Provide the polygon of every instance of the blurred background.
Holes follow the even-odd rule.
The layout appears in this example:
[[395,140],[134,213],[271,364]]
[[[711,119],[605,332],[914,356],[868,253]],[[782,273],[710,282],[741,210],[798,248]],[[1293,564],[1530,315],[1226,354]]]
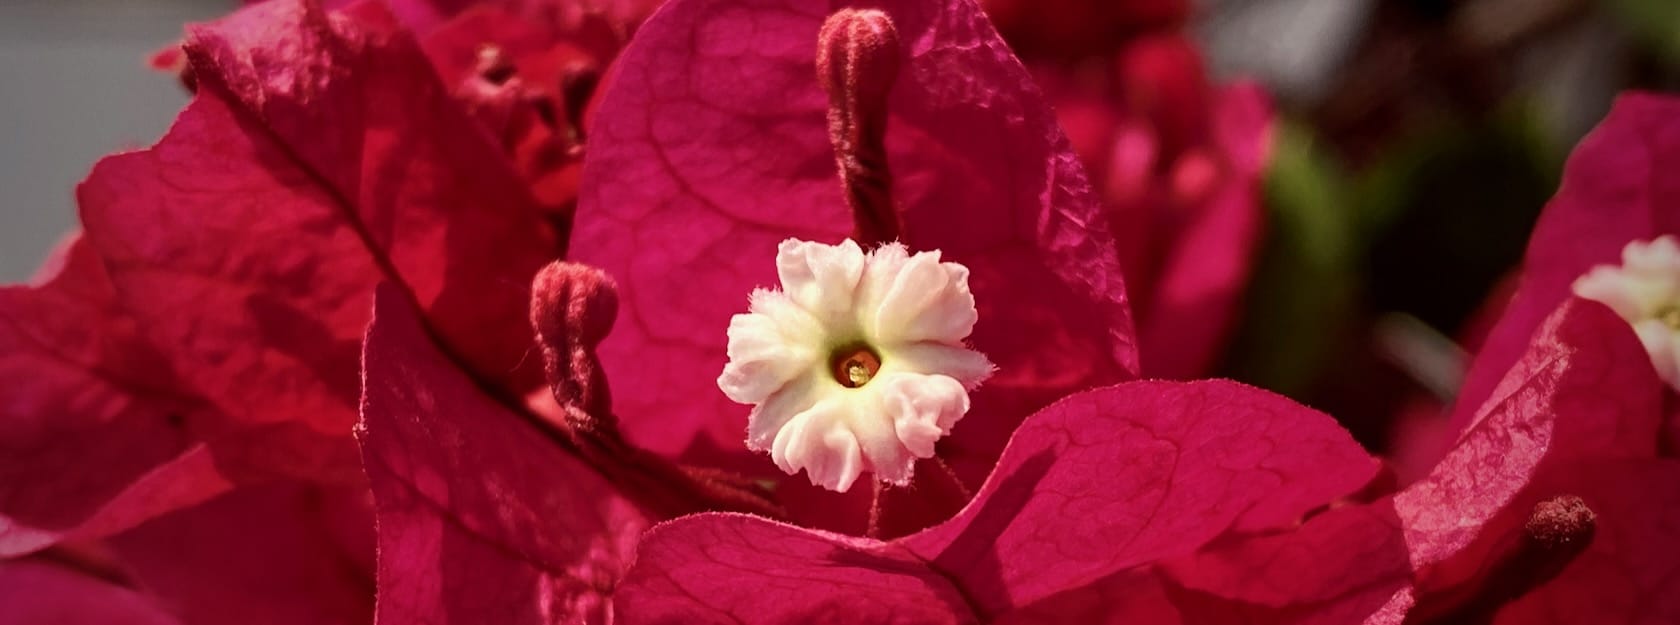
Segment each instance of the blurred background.
[[237,0],[0,0],[0,191],[5,199],[0,211],[0,284],[28,279],[46,253],[74,224],[73,188],[98,158],[113,151],[150,145],[160,136],[188,96],[172,77],[147,69],[148,56],[178,38],[185,22],[212,18],[237,5]]
[[[1533,221],[1555,188],[1568,149],[1604,115],[1617,92],[1631,88],[1671,90],[1680,66],[1680,0],[1203,0],[1192,7],[1187,0],[988,0],[983,2],[1024,58],[1075,67],[1137,38],[1165,31],[1194,43],[1213,82],[1252,76],[1271,93],[1279,112],[1264,182],[1266,232],[1235,339],[1215,371],[1280,391],[1338,416],[1372,449],[1386,449],[1412,406],[1435,415],[1456,389],[1465,353],[1474,348],[1479,325],[1496,313]],[[238,3],[232,0],[0,0],[0,208],[0,282],[24,281],[74,221],[73,187],[101,155],[155,141],[187,97],[175,77],[146,68],[146,59],[178,37],[183,23],[221,15]]]
[[1372,449],[1429,456],[1429,449],[1404,449],[1407,440],[1442,440],[1431,428],[1444,428],[1439,409],[1451,402],[1467,362],[1515,286],[1514,274],[1535,218],[1555,190],[1569,149],[1604,116],[1618,92],[1629,89],[1673,91],[1680,54],[1680,3],[1672,0],[1220,0],[1194,28],[1215,75],[1260,77],[1277,99],[1284,122],[1265,184],[1269,232],[1237,342],[1223,366],[1228,375],[1273,388],[1335,415]]

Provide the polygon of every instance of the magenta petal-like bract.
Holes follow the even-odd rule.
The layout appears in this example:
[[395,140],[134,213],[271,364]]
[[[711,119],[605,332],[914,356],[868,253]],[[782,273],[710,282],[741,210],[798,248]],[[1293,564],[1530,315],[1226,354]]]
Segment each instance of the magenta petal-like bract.
[[606,622],[613,585],[630,559],[638,536],[650,524],[646,516],[590,468],[505,406],[496,403],[433,345],[419,319],[396,288],[381,288],[365,350],[365,386],[359,437],[377,505],[380,549],[378,623],[392,625],[413,623],[486,622],[513,624]]
[[[1503,381],[1464,436],[1428,476],[1392,497],[1319,515],[1294,531],[1224,545],[1166,566],[1187,622],[1306,625],[1352,622],[1397,623],[1413,606],[1449,623],[1480,597],[1496,608],[1513,597],[1488,597],[1486,574],[1508,556],[1499,551],[1516,542],[1536,502],[1561,495],[1581,496],[1599,515],[1598,533],[1588,552],[1559,578],[1534,591],[1572,596],[1601,591],[1625,598],[1660,587],[1660,576],[1641,550],[1617,544],[1618,536],[1650,536],[1675,519],[1671,509],[1657,506],[1629,515],[1630,498],[1661,500],[1660,486],[1639,482],[1596,482],[1581,476],[1601,474],[1591,466],[1634,462],[1654,455],[1663,388],[1630,329],[1612,311],[1594,302],[1574,300],[1543,323],[1531,347]],[[1569,580],[1593,579],[1574,568],[1593,560],[1599,569],[1626,568],[1630,573],[1571,588]],[[1628,622],[1605,613],[1607,622]],[[1654,550],[1664,541],[1650,538]]]
[[640,548],[633,581],[623,586],[616,603],[621,622],[639,625],[666,624],[782,624],[841,625],[851,623],[891,623],[951,625],[979,622],[956,585],[901,546],[870,539],[814,531],[737,514],[711,513],[679,519],[651,530]]
[[109,540],[135,585],[155,597],[188,625],[365,625],[372,616],[372,517],[367,495],[363,489],[319,487],[291,482],[241,488],[204,504],[167,514]]
[[[775,246],[789,236],[833,244],[850,235],[853,222],[837,175],[815,63],[819,26],[837,3],[809,0],[676,0],[650,19],[619,58],[595,116],[572,249],[573,259],[602,267],[620,282],[621,320],[600,350],[624,426],[633,441],[660,452],[699,458],[716,449],[740,457],[747,410],[719,393],[714,382],[725,361],[725,330],[754,288],[776,285]],[[902,43],[902,66],[890,93],[886,145],[903,242],[913,250],[942,250],[944,259],[967,265],[979,313],[971,344],[999,367],[974,397],[972,409],[940,452],[969,481],[978,483],[1020,418],[1070,392],[1132,378],[1138,370],[1124,288],[1095,196],[1032,80],[970,0],[871,2],[891,17]]]
[[1533,623],[1630,623],[1654,625],[1680,622],[1680,592],[1676,592],[1679,571],[1675,556],[1680,548],[1680,460],[1666,459],[1631,459],[1582,462],[1541,480],[1539,486],[1552,492],[1578,492],[1601,520],[1591,546],[1553,581],[1511,604],[1499,613],[1499,625],[1523,625]]
[[0,557],[28,553],[67,537],[93,538],[137,523],[157,513],[210,497],[226,487],[185,427],[189,416],[205,410],[202,402],[184,394],[158,352],[144,341],[136,321],[121,311],[104,269],[80,237],[67,244],[42,284],[0,288],[0,378],[9,381],[0,385]]
[[[1270,393],[1228,382],[1133,382],[1070,396],[1032,416],[1017,431],[991,479],[963,512],[943,524],[890,543],[843,538],[747,517],[717,515],[680,518],[648,534],[618,598],[629,624],[675,622],[670,615],[723,613],[747,623],[794,623],[822,616],[873,586],[897,578],[901,586],[886,605],[904,602],[923,611],[940,606],[939,617],[908,622],[961,622],[992,619],[1057,593],[1077,589],[1127,569],[1191,553],[1230,530],[1255,530],[1293,523],[1311,508],[1361,487],[1376,472],[1376,463],[1330,418]],[[728,581],[762,569],[768,581],[726,591]],[[948,583],[964,603],[952,604]]]
[[45,559],[25,559],[0,562],[0,625],[178,625],[182,624],[150,597],[134,590]]
[[555,247],[524,186],[492,143],[453,102],[416,46],[405,34],[322,10],[315,3],[275,0],[193,30],[186,47],[199,90],[164,140],[151,149],[106,158],[78,191],[88,241],[108,266],[119,299],[182,379],[229,419],[200,429],[226,460],[311,477],[354,479],[359,472],[348,433],[356,415],[358,349],[374,284],[389,280],[427,311],[427,324],[473,371],[517,393],[533,387],[538,371],[527,356],[533,338],[521,320],[529,295],[525,285]]
[[1016,433],[991,479],[965,510],[950,521],[903,540],[911,550],[960,580],[987,613],[995,614],[1129,567],[1191,552],[1229,529],[1260,529],[1296,521],[1304,512],[1361,487],[1376,473],[1377,465],[1331,418],[1267,392],[1229,382],[1211,381],[1191,383],[1137,382],[1068,397],[1030,418]]
[[1680,177],[1670,174],[1680,168],[1680,99],[1638,93],[1619,97],[1607,118],[1575,148],[1566,166],[1560,188],[1543,213],[1530,240],[1522,268],[1520,286],[1474,360],[1454,409],[1455,432],[1468,428],[1473,415],[1508,370],[1517,363],[1544,319],[1570,296],[1573,282],[1598,264],[1619,264],[1623,247],[1635,240],[1648,241],[1664,235],[1680,235]]
[[1542,324],[1526,354],[1512,367],[1474,419],[1474,425],[1427,477],[1397,495],[1394,503],[1404,524],[1414,566],[1427,566],[1459,552],[1483,530],[1483,525],[1506,506],[1526,486],[1543,463],[1556,464],[1584,458],[1599,459],[1654,456],[1661,419],[1664,388],[1626,322],[1597,302],[1573,300]]
[[1399,523],[1387,502],[1380,504],[1337,508],[1311,518],[1303,526],[1284,533],[1259,536],[1218,545],[1194,555],[1169,561],[1160,568],[1175,613],[1188,624],[1301,625],[1396,624],[1410,606],[1411,595],[1404,593],[1411,572]]

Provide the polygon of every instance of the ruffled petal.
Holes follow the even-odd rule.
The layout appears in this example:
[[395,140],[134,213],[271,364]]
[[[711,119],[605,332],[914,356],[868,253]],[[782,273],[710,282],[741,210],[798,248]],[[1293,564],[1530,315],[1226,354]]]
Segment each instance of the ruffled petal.
[[813,373],[797,377],[755,406],[748,418],[746,445],[754,451],[770,450],[777,435],[792,418],[814,406],[823,396],[823,391],[832,389],[837,384],[824,378],[820,373]]
[[953,378],[969,389],[975,389],[994,372],[996,368],[985,355],[971,349],[933,342],[923,342],[893,346],[882,353],[883,362],[882,369],[884,374],[900,371],[936,373]]
[[840,320],[854,308],[854,296],[863,273],[865,261],[864,253],[858,244],[849,239],[837,245],[829,245],[788,238],[779,245],[776,260],[778,276],[784,290],[792,300],[813,314],[825,320]]
[[718,379],[718,387],[735,402],[756,403],[763,401],[795,377],[810,370],[822,356],[823,332],[821,324],[787,295],[783,293],[761,289],[753,293],[749,313],[732,316],[728,334],[727,353],[730,359]]
[[955,263],[941,263],[939,251],[917,253],[909,257],[891,274],[876,274],[874,279],[891,280],[881,291],[881,299],[868,309],[871,316],[865,330],[877,341],[888,345],[904,342],[935,341],[957,345],[971,333],[977,320],[974,298],[968,286],[968,269]]
[[[879,405],[884,416],[890,420],[896,441],[915,458],[897,459],[905,465],[904,478],[909,479],[908,467],[914,465],[914,459],[933,457],[937,440],[950,433],[953,425],[965,415],[970,405],[966,390],[960,381],[944,375],[894,374],[879,380]],[[884,479],[887,474],[875,457],[870,459]]]
[[837,396],[828,398],[792,418],[775,437],[771,450],[772,460],[784,471],[791,474],[804,470],[813,484],[838,492],[846,492],[864,470],[858,438],[848,426],[853,408],[847,397]]

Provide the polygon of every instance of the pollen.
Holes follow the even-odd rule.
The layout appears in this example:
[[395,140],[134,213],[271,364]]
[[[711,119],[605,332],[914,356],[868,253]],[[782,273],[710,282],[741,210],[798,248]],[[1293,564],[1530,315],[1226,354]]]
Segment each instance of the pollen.
[[750,296],[748,312],[733,316],[728,330],[727,363],[717,383],[730,400],[754,406],[748,416],[746,446],[764,452],[789,475],[803,471],[814,484],[844,493],[866,472],[883,483],[908,484],[916,461],[935,455],[935,446],[970,409],[968,393],[992,373],[992,363],[965,343],[979,317],[964,265],[942,261],[939,251],[911,253],[900,243],[887,243],[867,253],[853,240],[831,245],[789,239],[779,246],[776,259],[780,289],[759,289]]

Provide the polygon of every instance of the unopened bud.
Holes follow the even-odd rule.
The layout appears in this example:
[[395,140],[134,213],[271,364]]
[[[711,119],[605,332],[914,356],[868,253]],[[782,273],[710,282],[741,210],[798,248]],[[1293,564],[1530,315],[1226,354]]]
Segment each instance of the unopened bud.
[[600,269],[581,264],[557,261],[542,269],[533,282],[533,296],[530,313],[532,324],[543,352],[548,380],[561,406],[573,406],[596,421],[587,425],[592,429],[613,425],[607,386],[594,350],[607,335],[616,317],[618,302],[615,282]]
[[826,19],[819,32],[816,64],[818,78],[829,99],[828,128],[847,201],[854,215],[855,238],[867,244],[889,243],[899,237],[899,220],[891,196],[891,176],[887,166],[885,141],[888,95],[899,73],[902,53],[895,25],[885,12],[875,9],[847,9],[838,11]]

